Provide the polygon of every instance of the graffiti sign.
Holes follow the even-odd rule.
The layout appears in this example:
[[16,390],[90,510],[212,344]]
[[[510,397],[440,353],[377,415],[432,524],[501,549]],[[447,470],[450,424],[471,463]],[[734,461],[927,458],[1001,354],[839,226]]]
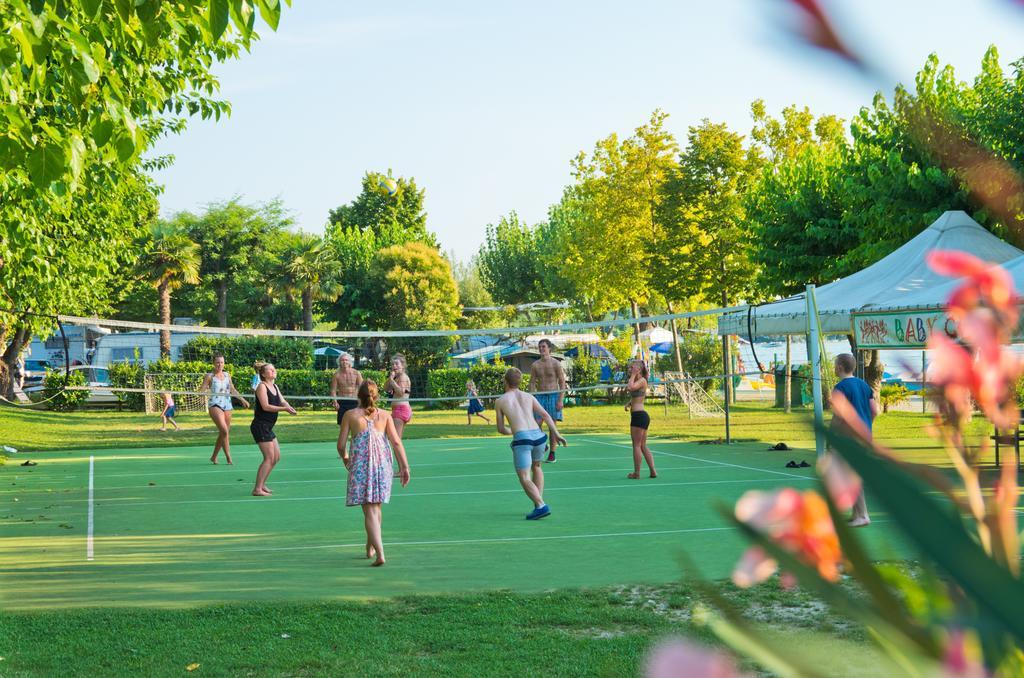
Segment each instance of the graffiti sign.
[[924,348],[930,338],[937,332],[956,339],[957,333],[956,323],[950,319],[940,310],[929,311],[885,312],[858,313],[853,315],[855,335],[858,348],[867,349],[912,348]]

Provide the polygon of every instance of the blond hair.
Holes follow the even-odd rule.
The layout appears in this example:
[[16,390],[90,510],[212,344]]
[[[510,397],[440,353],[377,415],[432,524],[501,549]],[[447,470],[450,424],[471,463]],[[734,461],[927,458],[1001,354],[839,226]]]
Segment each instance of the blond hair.
[[377,384],[372,380],[366,380],[360,386],[357,392],[357,396],[360,408],[363,408],[367,415],[372,415],[377,409],[376,404],[379,397],[379,390]]
[[506,384],[517,389],[522,381],[522,372],[518,369],[513,367],[507,370],[504,375],[504,380]]

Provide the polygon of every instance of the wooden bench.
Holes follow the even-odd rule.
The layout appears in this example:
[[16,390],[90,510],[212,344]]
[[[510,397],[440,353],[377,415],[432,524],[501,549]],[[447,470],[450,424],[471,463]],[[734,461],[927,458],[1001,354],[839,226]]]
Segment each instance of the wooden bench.
[[1000,446],[1012,447],[1015,454],[1018,469],[1020,469],[1020,452],[1022,432],[1019,424],[1009,428],[995,428],[993,435],[989,438],[994,442],[995,456],[995,463],[997,467],[1000,466]]

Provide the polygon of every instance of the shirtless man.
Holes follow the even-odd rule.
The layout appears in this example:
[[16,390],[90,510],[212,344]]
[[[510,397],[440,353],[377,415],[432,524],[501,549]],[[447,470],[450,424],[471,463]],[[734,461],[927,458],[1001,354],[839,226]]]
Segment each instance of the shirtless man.
[[[526,520],[538,520],[551,514],[550,509],[543,499],[544,478],[541,463],[547,439],[535,420],[543,421],[548,426],[552,447],[556,444],[567,445],[566,440],[559,433],[551,415],[545,411],[534,396],[519,389],[523,374],[516,368],[511,368],[504,374],[505,394],[498,398],[495,404],[497,429],[502,434],[513,434],[513,440],[511,444],[515,469],[522,487],[535,506],[534,510],[526,516]],[[511,428],[506,427],[506,417]],[[532,477],[529,472],[532,466]]]
[[[352,357],[347,353],[342,353],[338,358],[338,368],[331,381],[330,394],[332,398],[332,405],[337,412],[337,422],[340,428],[344,414],[358,406],[357,391],[363,380],[361,373],[352,367]],[[343,442],[339,439],[339,449]]]
[[[542,357],[532,364],[530,372],[529,391],[536,394],[536,398],[547,413],[556,421],[563,421],[563,396],[567,386],[565,374],[560,361],[550,356],[554,345],[549,339],[544,338],[539,341],[538,350]],[[549,430],[550,434],[548,462],[555,463],[555,439],[553,430]],[[538,416],[536,421],[540,422],[542,418]]]

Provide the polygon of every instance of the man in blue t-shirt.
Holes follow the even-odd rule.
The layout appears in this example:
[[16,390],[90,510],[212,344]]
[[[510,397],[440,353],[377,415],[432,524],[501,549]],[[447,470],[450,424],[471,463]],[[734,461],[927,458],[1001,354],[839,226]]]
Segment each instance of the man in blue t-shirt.
[[[856,359],[852,354],[844,353],[836,356],[834,364],[835,371],[838,381],[832,392],[842,394],[854,409],[870,434],[873,420],[878,414],[878,403],[870,386],[863,380],[852,375],[856,369]],[[862,489],[853,507],[849,525],[853,527],[863,527],[870,524],[864,493]],[[833,419],[833,426],[837,421]]]

